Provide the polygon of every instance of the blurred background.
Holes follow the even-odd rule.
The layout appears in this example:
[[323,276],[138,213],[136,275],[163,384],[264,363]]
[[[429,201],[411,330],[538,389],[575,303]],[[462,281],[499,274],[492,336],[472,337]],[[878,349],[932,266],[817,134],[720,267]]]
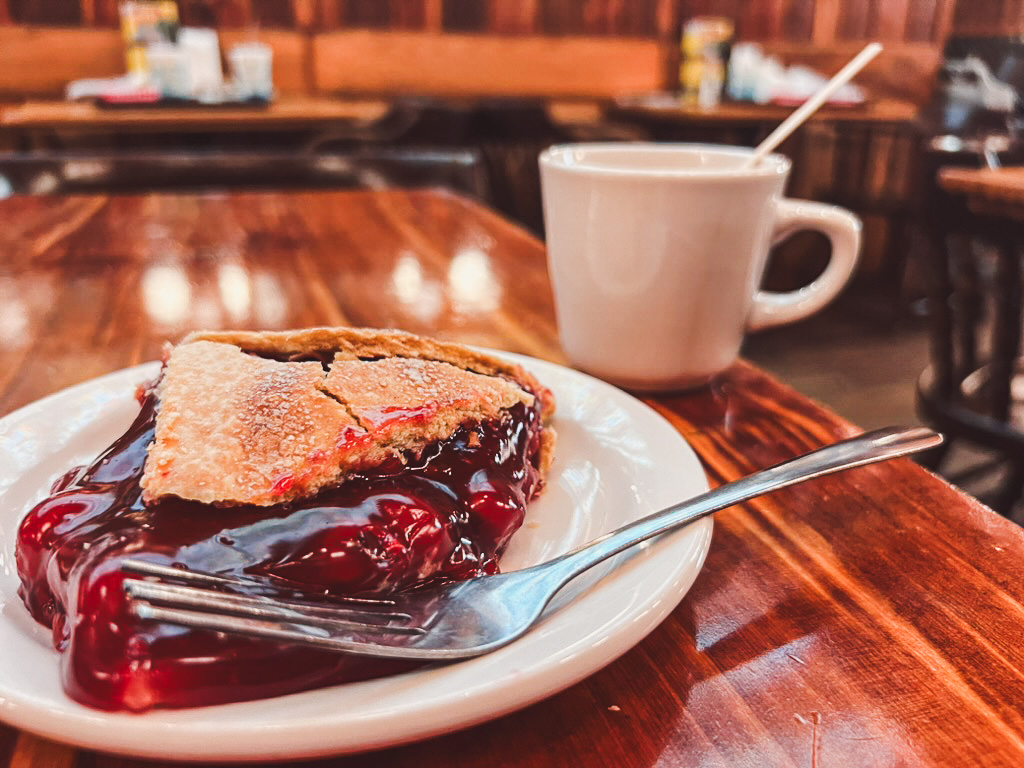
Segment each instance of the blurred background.
[[[155,190],[315,187],[442,186],[479,200],[543,238],[537,157],[544,146],[567,141],[693,141],[753,145],[868,41],[882,41],[886,51],[780,149],[795,160],[788,194],[843,205],[864,221],[864,250],[856,278],[844,297],[818,319],[750,338],[745,355],[865,427],[915,419],[921,410],[934,422],[965,406],[994,424],[997,480],[987,479],[970,454],[950,465],[1009,511],[1024,488],[1023,409],[974,402],[993,387],[977,376],[993,346],[1015,361],[1020,350],[1019,273],[998,271],[999,249],[980,234],[1012,243],[1024,214],[1009,205],[979,216],[962,194],[939,183],[940,169],[1001,169],[1020,163],[1021,91],[1024,86],[1024,0],[234,0],[127,2],[115,0],[0,0],[0,195],[129,194]],[[766,285],[783,290],[804,284],[822,270],[828,247],[819,236],[802,234],[775,249]],[[1015,363],[1005,363],[999,391],[1024,390]],[[987,431],[964,430],[970,445],[993,448]],[[968,246],[951,251],[952,225],[968,233]],[[996,316],[1009,323],[997,334]],[[940,378],[917,379],[927,369]]]

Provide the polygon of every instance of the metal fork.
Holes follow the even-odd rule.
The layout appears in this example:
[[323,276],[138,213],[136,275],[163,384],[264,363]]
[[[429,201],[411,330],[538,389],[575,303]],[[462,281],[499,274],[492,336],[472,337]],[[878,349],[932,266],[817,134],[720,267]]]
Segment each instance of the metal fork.
[[[507,644],[524,634],[540,617],[548,603],[567,582],[597,564],[652,537],[677,529],[719,510],[772,491],[833,472],[910,454],[940,445],[942,437],[930,429],[918,428],[887,428],[845,440],[759,472],[633,522],[553,560],[523,570],[478,578],[434,589],[394,595],[385,599],[325,601],[310,595],[309,599],[281,598],[265,582],[182,570],[134,560],[123,562],[125,571],[163,581],[127,578],[124,585],[138,617],[187,626],[241,634],[371,656],[427,660],[450,660],[485,654]],[[264,591],[259,595],[236,593],[248,590]]]

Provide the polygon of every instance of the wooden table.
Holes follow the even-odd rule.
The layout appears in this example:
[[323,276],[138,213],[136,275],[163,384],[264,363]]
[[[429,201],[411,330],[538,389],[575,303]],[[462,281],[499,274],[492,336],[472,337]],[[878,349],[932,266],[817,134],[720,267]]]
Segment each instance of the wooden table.
[[[643,122],[719,126],[778,124],[792,113],[796,107],[770,103],[758,104],[747,102],[724,102],[709,108],[686,104],[674,93],[656,93],[636,96],[626,96],[616,100],[609,110],[613,116]],[[825,106],[813,114],[810,119],[817,122],[852,123],[909,123],[917,119],[919,109],[910,102],[888,99],[868,101],[861,105],[841,106]]]
[[[101,107],[86,101],[32,101],[0,108],[0,131],[9,132],[22,147],[58,144],[66,137],[172,132],[179,134],[202,133],[299,131],[313,134],[342,127],[367,126],[384,117],[392,107],[390,99],[283,96],[271,104],[247,106],[129,107]],[[601,119],[601,107],[593,100],[575,101],[548,100],[545,104],[553,120],[564,122],[595,122]]]
[[943,168],[938,176],[941,188],[952,194],[963,196],[968,206],[977,213],[998,216],[1024,221],[1024,167],[975,169],[967,168]]
[[368,120],[380,117],[388,110],[389,102],[377,100],[345,100],[310,97],[283,97],[270,104],[247,106],[100,107],[91,102],[49,101],[31,101],[4,109],[0,114],[0,127],[24,130],[80,131],[139,130],[146,131],[174,129],[179,131],[204,130],[267,130],[302,127],[322,127],[346,120]]
[[[375,754],[327,761],[338,766],[712,766],[1020,766],[1024,761],[1024,541],[1021,530],[906,459],[802,485],[718,514],[709,557],[694,587],[668,619],[633,650],[580,684],[517,713],[461,732]],[[377,191],[336,193],[10,199],[0,203],[0,250],[0,411],[6,412],[73,383],[158,356],[163,342],[196,327],[289,327],[326,323],[395,326],[560,361],[543,249],[533,237],[472,203],[442,192]],[[853,425],[742,362],[701,391],[644,398],[678,429],[702,457],[713,483],[730,479],[857,431]],[[133,766],[133,760],[83,753],[0,727],[0,744],[10,766]],[[487,302],[453,295],[447,277],[452,258],[470,248],[487,283]]]
[[87,136],[131,136],[141,133],[168,133],[180,134],[200,133],[296,131],[312,134],[337,127],[371,123],[385,115],[390,107],[388,100],[344,100],[321,97],[285,96],[268,105],[241,106],[135,107],[101,107],[91,102],[33,101],[0,109],[0,129],[10,134],[21,148],[62,145],[66,139]]

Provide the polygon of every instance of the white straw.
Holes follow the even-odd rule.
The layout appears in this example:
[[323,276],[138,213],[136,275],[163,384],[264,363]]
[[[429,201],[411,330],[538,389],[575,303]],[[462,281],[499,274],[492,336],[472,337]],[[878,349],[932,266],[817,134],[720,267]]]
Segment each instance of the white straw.
[[765,140],[761,142],[744,165],[749,168],[757,165],[839,89],[847,83],[883,50],[881,43],[874,42],[869,44],[848,63],[824,86],[797,109],[770,134]]

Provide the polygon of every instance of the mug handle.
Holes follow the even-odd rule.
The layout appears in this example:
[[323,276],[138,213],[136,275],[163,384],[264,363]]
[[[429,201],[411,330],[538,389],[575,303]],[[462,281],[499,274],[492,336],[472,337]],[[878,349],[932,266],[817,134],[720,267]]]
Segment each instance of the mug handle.
[[802,319],[818,311],[834,299],[848,282],[857,263],[861,236],[861,222],[853,213],[835,206],[800,200],[783,199],[778,202],[772,240],[773,246],[800,230],[816,230],[827,236],[831,244],[830,259],[824,271],[810,284],[797,290],[783,293],[763,291],[757,292],[747,324],[748,329],[756,331]]

